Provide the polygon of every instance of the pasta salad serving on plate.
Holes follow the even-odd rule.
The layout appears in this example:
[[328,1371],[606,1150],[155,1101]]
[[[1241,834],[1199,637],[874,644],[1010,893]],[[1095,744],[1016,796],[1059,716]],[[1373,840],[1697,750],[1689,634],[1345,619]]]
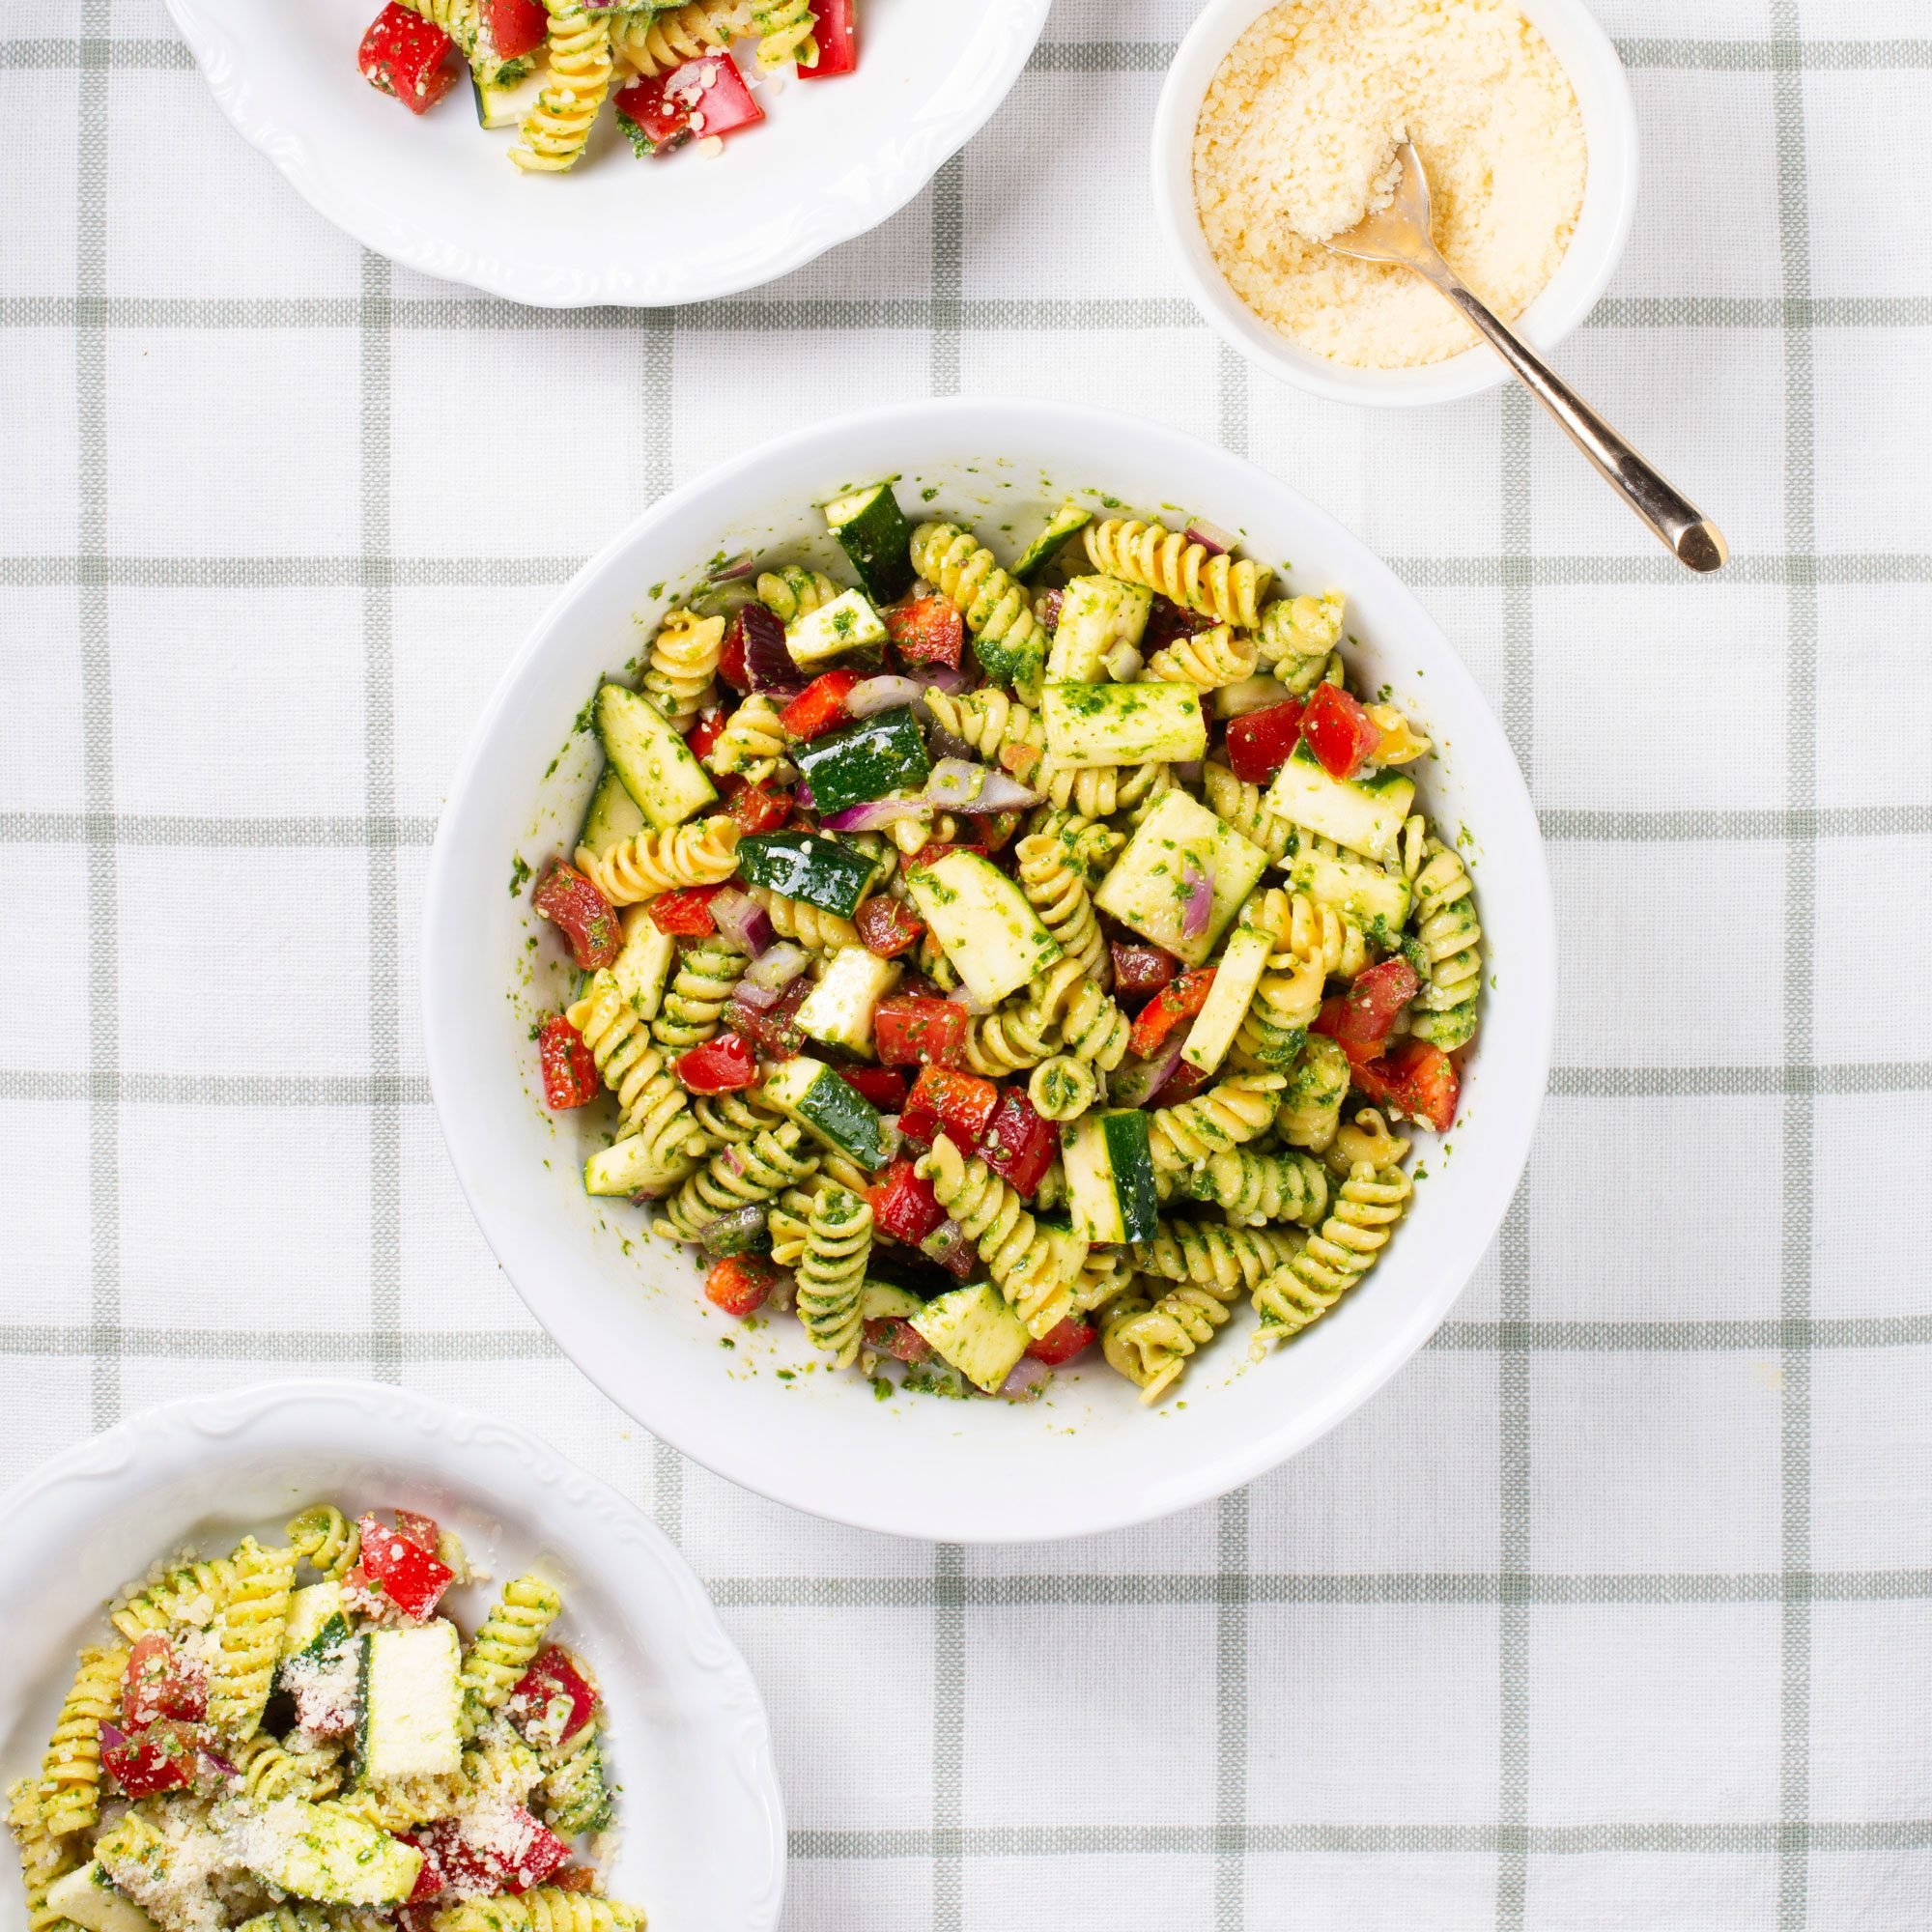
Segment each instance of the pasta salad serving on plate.
[[531,1025],[548,1107],[601,1109],[582,1181],[590,1195],[635,1202],[660,1235],[703,1250],[708,1299],[737,1318],[789,1310],[827,1363],[937,1393],[1025,1396],[1090,1347],[1153,1403],[1250,1297],[1258,1356],[1317,1321],[1376,1264],[1410,1199],[1404,1123],[1446,1132],[1480,1009],[1481,937],[1465,861],[1417,807],[1414,774],[1432,744],[1393,703],[1349,690],[1340,593],[1286,595],[1230,533],[1176,516],[1178,527],[1067,501],[1008,567],[963,521],[907,521],[891,480],[843,492],[824,506],[830,571],[778,558],[724,558],[661,619],[629,682],[604,681],[583,713],[604,759],[574,851],[539,867],[531,904],[570,948],[577,996]]
[[556,1587],[537,1573],[509,1580],[468,1638],[440,1608],[446,1590],[472,1581],[459,1540],[430,1518],[398,1509],[392,1524],[319,1503],[290,1520],[280,1541],[245,1537],[224,1556],[179,1552],[122,1593],[99,1640],[84,1647],[39,1769],[8,1791],[32,1926],[57,1932],[622,1932],[643,1925],[643,1913],[606,1896],[575,1841],[611,1823],[595,1680],[584,1662],[547,1639],[563,1605]]
[[[607,98],[637,156],[657,156],[693,143],[715,155],[725,138],[765,119],[756,94],[774,93],[785,72],[809,81],[855,72],[860,53],[855,0],[687,0],[671,6],[591,5],[591,0],[389,0],[365,33],[358,53],[359,70],[370,84],[420,116],[455,87],[467,71],[478,122],[486,129],[517,128],[508,158],[525,173],[564,173],[581,160]],[[755,41],[749,74],[731,51],[740,41]]]

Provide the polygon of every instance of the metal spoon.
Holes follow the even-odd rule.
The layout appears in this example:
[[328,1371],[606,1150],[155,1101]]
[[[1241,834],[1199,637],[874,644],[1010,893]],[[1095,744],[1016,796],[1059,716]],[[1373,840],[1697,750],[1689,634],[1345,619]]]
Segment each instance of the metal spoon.
[[1421,275],[1467,318],[1598,469],[1688,569],[1714,572],[1727,560],[1728,547],[1719,529],[1659,474],[1459,280],[1431,240],[1431,198],[1426,175],[1412,143],[1404,142],[1397,152],[1403,169],[1390,206],[1369,213],[1357,226],[1322,244],[1339,255],[1408,268]]

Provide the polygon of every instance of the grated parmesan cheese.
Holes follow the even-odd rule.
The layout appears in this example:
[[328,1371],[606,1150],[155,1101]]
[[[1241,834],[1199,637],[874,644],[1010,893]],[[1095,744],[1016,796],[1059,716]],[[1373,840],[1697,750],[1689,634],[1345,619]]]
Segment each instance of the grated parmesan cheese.
[[1432,185],[1434,239],[1450,266],[1503,319],[1519,316],[1551,277],[1569,243],[1581,202],[1588,162],[1579,108],[1567,76],[1540,34],[1505,0],[1284,0],[1244,31],[1210,82],[1194,132],[1194,185],[1204,233],[1220,270],[1250,309],[1304,349],[1357,367],[1406,367],[1441,360],[1470,346],[1474,331],[1433,289],[1408,270],[1331,255],[1318,244],[1388,203],[1399,172],[1394,152],[1403,139],[1414,141]]

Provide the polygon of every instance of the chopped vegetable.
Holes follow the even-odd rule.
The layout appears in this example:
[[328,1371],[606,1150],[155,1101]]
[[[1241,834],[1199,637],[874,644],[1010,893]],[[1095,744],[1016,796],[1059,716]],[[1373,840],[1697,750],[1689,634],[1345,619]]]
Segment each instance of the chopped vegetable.
[[131,1736],[116,1731],[116,1741],[108,1743],[103,1725],[100,1764],[125,1795],[135,1800],[193,1783],[203,1741],[198,1727],[175,1719],[159,1719]]
[[718,1262],[707,1273],[704,1290],[707,1299],[726,1313],[741,1319],[748,1318],[762,1305],[780,1279],[780,1270],[761,1258],[740,1255]]
[[1304,706],[1292,698],[1233,719],[1227,729],[1227,758],[1234,775],[1248,783],[1267,784],[1291,755],[1301,733]]
[[1301,717],[1301,729],[1323,772],[1336,781],[1353,780],[1381,743],[1382,731],[1362,705],[1339,686],[1324,683],[1317,687]]
[[686,1052],[672,1064],[677,1080],[688,1092],[703,1094],[741,1091],[757,1083],[760,1074],[751,1043],[735,1033],[726,1032]]
[[448,33],[411,10],[391,0],[366,30],[358,51],[358,66],[371,86],[399,99],[414,114],[421,115],[456,84],[458,73],[443,63],[455,44]]
[[715,885],[671,890],[648,901],[648,917],[660,931],[674,936],[698,936],[712,934],[718,928],[710,905],[722,887]]
[[814,24],[812,37],[818,50],[816,62],[810,66],[800,65],[796,71],[801,81],[837,77],[854,71],[858,63],[857,0],[810,0]]
[[900,902],[880,895],[862,903],[853,920],[862,941],[873,954],[886,958],[898,956],[916,944],[925,928]]
[[374,1516],[365,1514],[357,1520],[360,1536],[360,1579],[363,1589],[385,1598],[410,1623],[426,1622],[454,1577],[454,1572],[431,1551],[394,1528],[382,1525]]
[[611,965],[622,950],[623,936],[615,911],[595,885],[573,866],[557,861],[545,873],[534,890],[532,907],[542,917],[556,924],[570,944],[574,963],[582,971],[594,971]]
[[1040,1116],[1024,1090],[1016,1087],[1002,1091],[994,1110],[972,1152],[1010,1184],[1024,1198],[1031,1200],[1059,1151],[1061,1141],[1059,1124]]
[[917,1175],[913,1159],[901,1156],[891,1163],[867,1193],[877,1230],[893,1239],[911,1246],[919,1246],[947,1220],[946,1212],[939,1205],[930,1182]]
[[1460,1095],[1460,1077],[1450,1057],[1432,1042],[1409,1037],[1391,1048],[1384,1057],[1353,1063],[1350,1073],[1355,1085],[1373,1100],[1388,1103],[1396,1111],[1441,1133],[1453,1125]]
[[1197,1016],[1206,1004],[1214,980],[1213,967],[1187,972],[1161,988],[1139,1014],[1129,1037],[1129,1051],[1144,1059],[1153,1055],[1178,1022]]
[[841,1066],[836,1069],[842,1079],[883,1114],[897,1114],[905,1105],[907,1098],[907,1084],[903,1075],[885,1067]]
[[572,1110],[589,1104],[600,1092],[600,1081],[595,1060],[577,1029],[561,1014],[553,1014],[544,1021],[539,1032],[539,1053],[546,1106],[553,1112]]
[[1379,1057],[1400,1014],[1420,988],[1420,980],[1408,960],[1398,954],[1359,973],[1345,994],[1326,1000],[1310,1030],[1333,1037],[1354,1064]]
[[955,1065],[964,1045],[969,1019],[963,1009],[950,1001],[913,993],[899,993],[881,1001],[874,1017],[874,1050],[881,1063],[895,1065],[930,1064],[946,1066]]
[[899,1122],[904,1137],[928,1146],[942,1128],[963,1152],[973,1149],[1000,1104],[1000,1090],[992,1080],[932,1064],[923,1066],[914,1085]]
[[844,698],[865,680],[857,670],[836,669],[817,676],[784,707],[781,721],[787,733],[796,740],[809,741],[818,737],[848,721]]
[[1091,1346],[1095,1338],[1095,1329],[1077,1316],[1068,1316],[1043,1336],[1030,1342],[1026,1352],[1029,1356],[1051,1367],[1061,1366],[1076,1357]]
[[694,137],[723,136],[761,121],[764,116],[728,51],[705,54],[665,71],[636,79],[615,96],[616,110],[636,126],[641,138],[639,154],[662,154]]
[[958,610],[945,598],[930,594],[886,609],[882,613],[892,641],[905,664],[923,666],[939,665],[956,669],[961,663],[965,634],[964,621]]

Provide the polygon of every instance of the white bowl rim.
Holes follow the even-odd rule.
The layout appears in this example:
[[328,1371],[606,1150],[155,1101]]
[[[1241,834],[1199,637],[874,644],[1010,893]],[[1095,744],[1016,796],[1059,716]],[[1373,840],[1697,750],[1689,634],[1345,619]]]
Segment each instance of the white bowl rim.
[[[1390,409],[1420,407],[1480,395],[1510,379],[1510,370],[1493,352],[1479,344],[1443,361],[1407,369],[1354,368],[1300,349],[1251,311],[1221,274],[1201,233],[1193,197],[1191,157],[1196,119],[1208,84],[1236,38],[1279,0],[1209,0],[1177,48],[1156,106],[1150,146],[1150,167],[1156,220],[1196,309],[1218,337],[1273,379],[1329,400]],[[1634,222],[1639,185],[1639,141],[1634,97],[1615,43],[1582,0],[1513,0],[1559,54],[1584,114],[1590,174],[1578,231],[1552,279],[1511,326],[1528,344],[1547,355],[1588,318],[1616,273]],[[1595,253],[1580,257],[1581,229],[1601,205]],[[1594,190],[1605,179],[1608,190],[1600,205]]]
[[1016,12],[1016,31],[978,76],[980,87],[945,118],[920,124],[890,144],[877,157],[864,199],[844,204],[824,198],[789,209],[790,220],[760,231],[758,245],[724,253],[708,270],[701,250],[652,262],[648,276],[619,263],[546,267],[463,246],[414,223],[401,213],[399,201],[353,191],[253,81],[219,15],[219,0],[164,0],[223,116],[325,219],[375,253],[432,277],[463,284],[519,303],[547,308],[672,306],[738,295],[779,279],[838,245],[871,231],[906,206],[996,112],[1019,78],[1044,27],[1051,0],[1003,0]]
[[[767,1711],[755,1680],[690,1563],[635,1502],[522,1428],[395,1385],[332,1378],[293,1378],[200,1394],[148,1407],[51,1456],[0,1495],[1,1596],[25,1595],[87,1523],[87,1497],[114,1489],[147,1492],[208,1463],[212,1443],[243,1440],[261,1454],[333,1448],[400,1470],[430,1471],[440,1481],[492,1497],[514,1490],[513,1502],[533,1510],[539,1491],[546,1505],[598,1518],[599,1536],[584,1542],[601,1563],[640,1563],[668,1586],[679,1621],[674,1634],[693,1676],[711,1683],[721,1730],[728,1724],[732,1771],[749,1803],[741,1856],[751,1874],[744,1932],[776,1932],[781,1912],[786,1872],[787,1832]],[[130,1552],[127,1575],[138,1575],[157,1551]]]
[[[424,902],[421,958],[423,1047],[438,1116],[455,1172],[486,1240],[535,1318],[588,1377],[655,1435],[713,1472],[758,1494],[851,1526],[929,1542],[1017,1544],[1057,1540],[1128,1527],[1231,1492],[1292,1458],[1334,1428],[1405,1366],[1446,1318],[1500,1225],[1527,1159],[1552,1057],[1555,1022],[1555,934],[1552,892],[1533,802],[1502,730],[1455,649],[1414,594],[1374,552],[1326,512],[1253,462],[1156,422],[1089,406],[1017,398],[950,397],[891,405],[794,430],[715,466],[659,498],[594,554],[550,605],[505,670],[473,732],[436,834]],[[1495,787],[1530,830],[1522,939],[1512,972],[1511,1003],[1522,1031],[1523,1053],[1496,1076],[1506,1083],[1487,1128],[1503,1147],[1498,1172],[1508,1175],[1478,1239],[1458,1241],[1388,1347],[1341,1375],[1318,1402],[1172,1479],[1163,1496],[1096,1503],[1086,1497],[1027,1496],[1028,1517],[1013,1519],[1014,1498],[938,1523],[928,1498],[901,1507],[881,1494],[833,1505],[787,1458],[760,1454],[707,1427],[706,1403],[667,1382],[649,1411],[596,1345],[595,1322],[551,1306],[521,1281],[513,1258],[526,1231],[523,1215],[497,1211],[480,1182],[469,1102],[477,1096],[476,1077],[439,985],[462,976],[465,962],[445,939],[464,890],[456,849],[469,797],[483,782],[498,736],[578,601],[660,524],[692,503],[821,441],[888,428],[911,440],[929,423],[1011,407],[1047,425],[1069,449],[1102,447],[1125,431],[1198,471],[1216,470],[1248,490],[1271,489],[1350,556],[1350,589],[1371,575],[1402,609],[1405,638],[1427,637],[1467,688],[1498,761]]]

